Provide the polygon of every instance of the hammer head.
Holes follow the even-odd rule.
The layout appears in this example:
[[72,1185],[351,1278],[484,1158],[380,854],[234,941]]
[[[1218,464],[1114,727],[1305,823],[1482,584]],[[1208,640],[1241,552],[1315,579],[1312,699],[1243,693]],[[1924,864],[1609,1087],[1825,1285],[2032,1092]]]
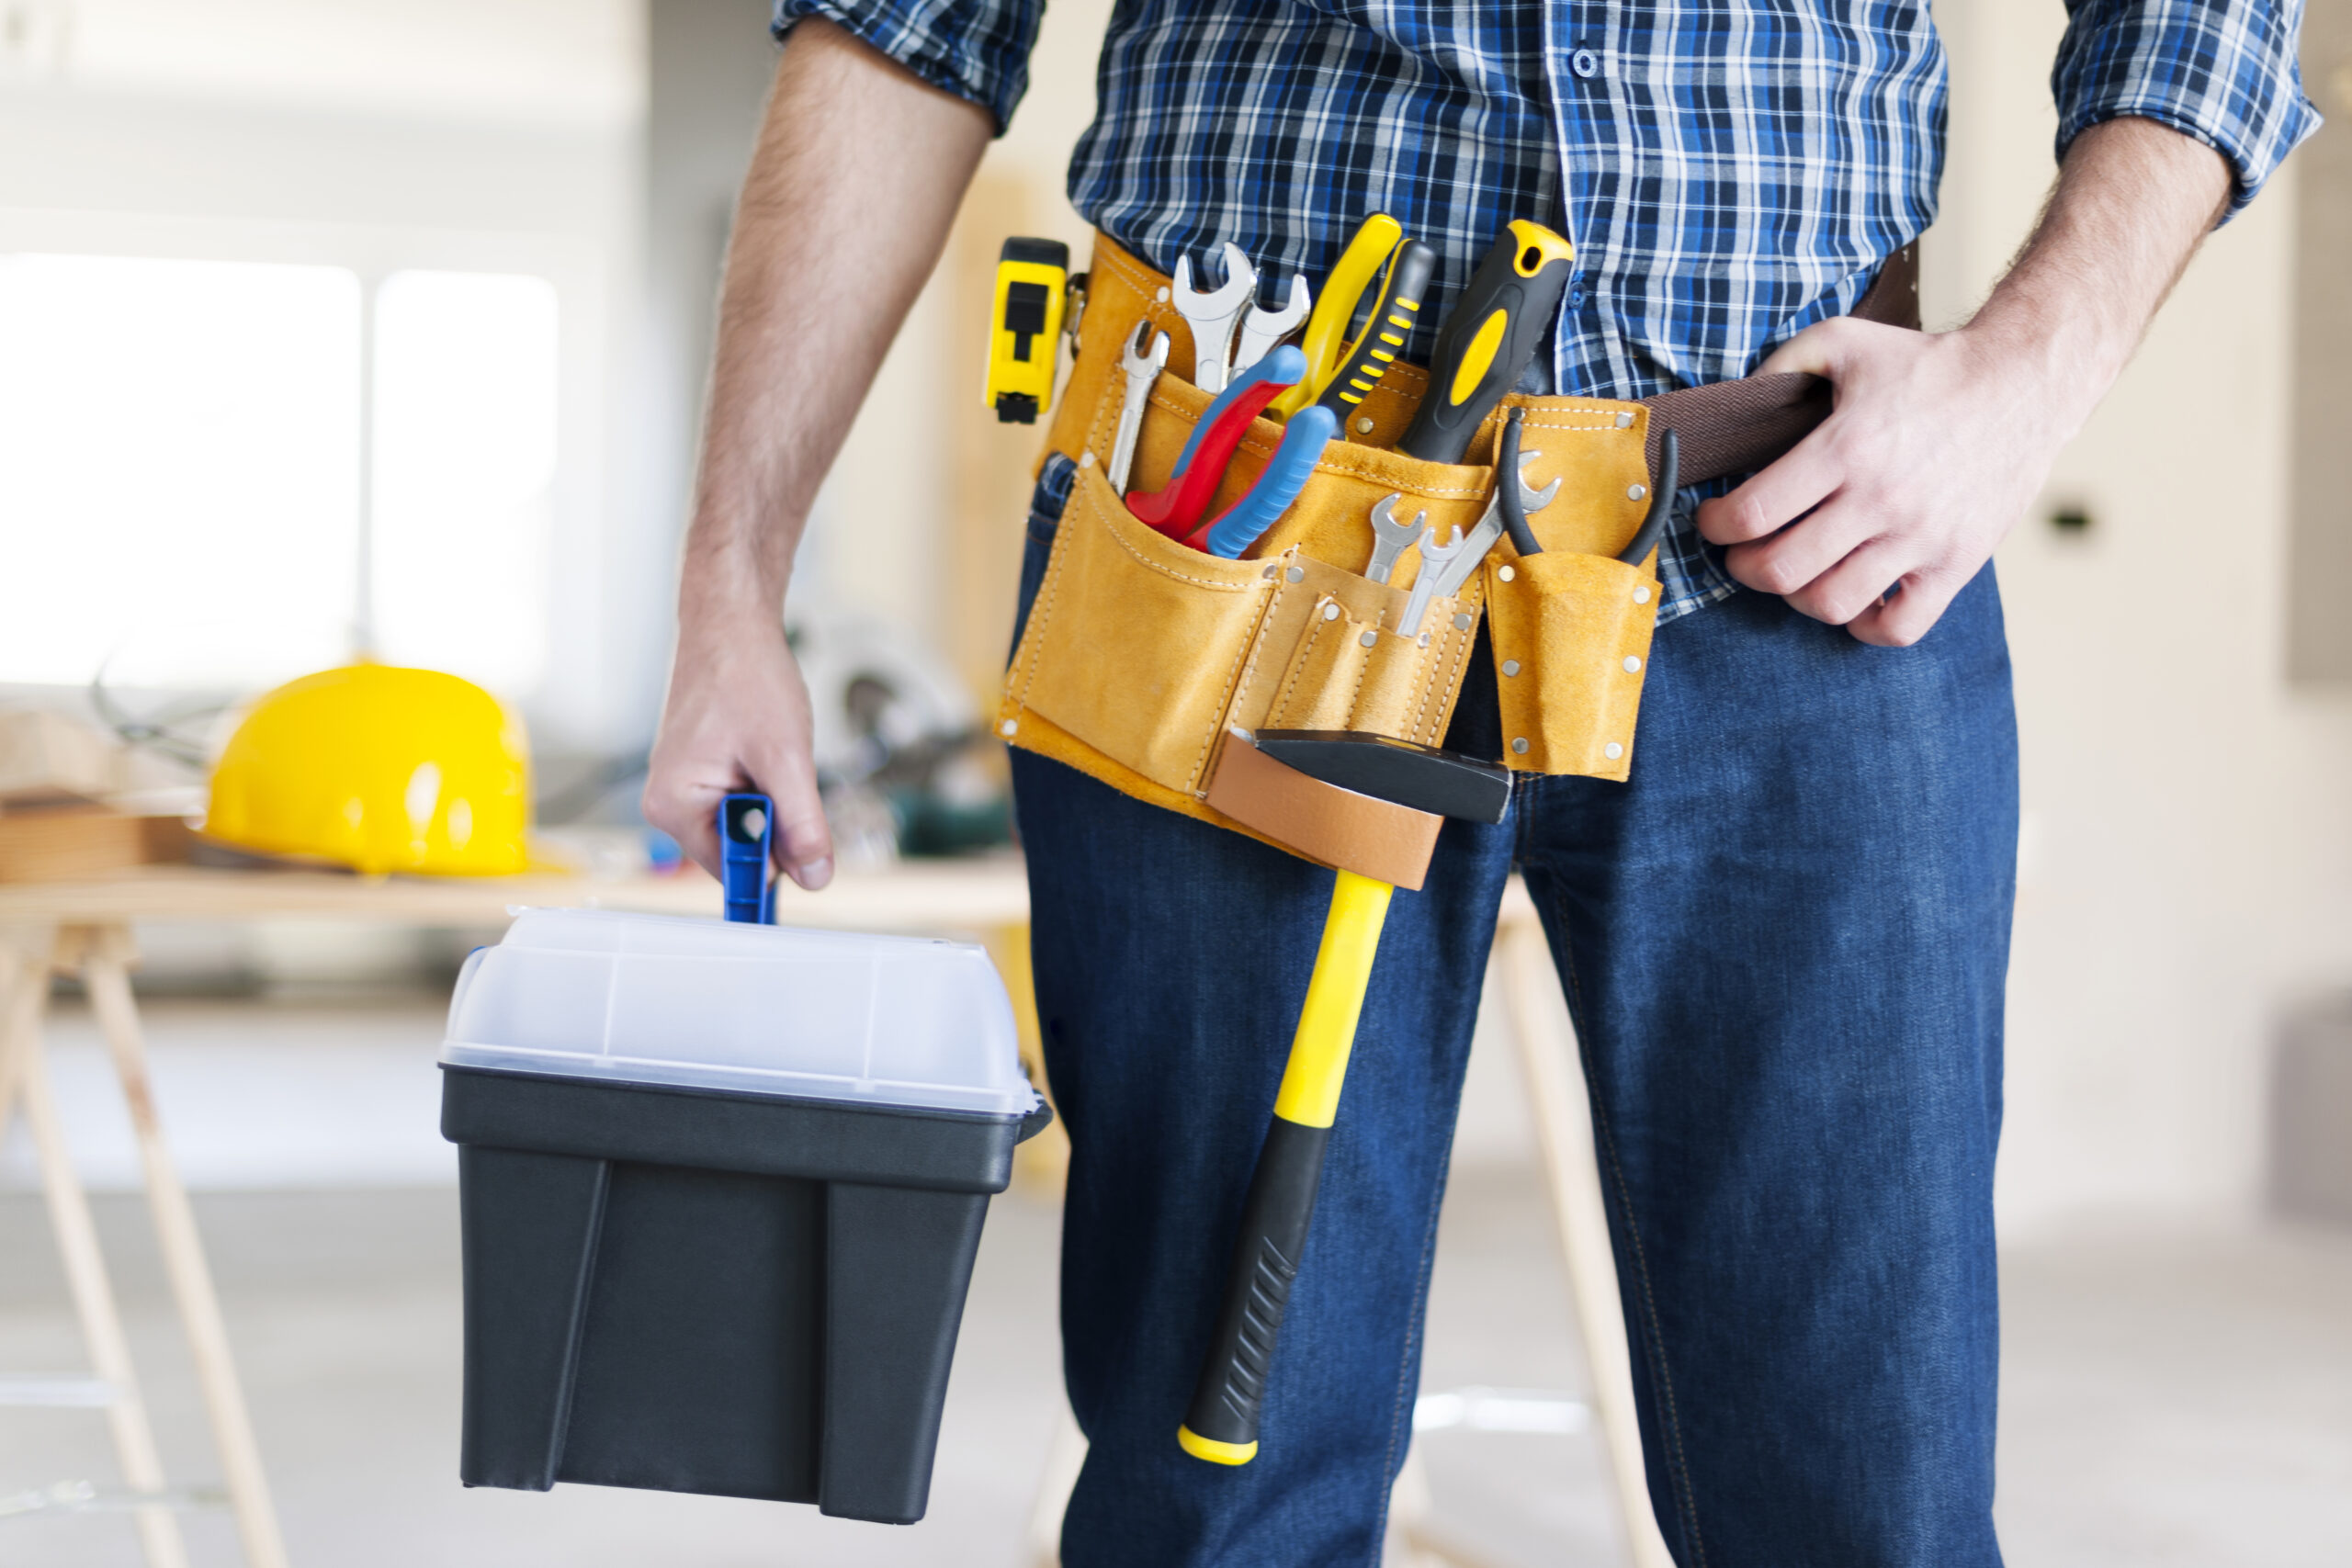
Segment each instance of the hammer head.
[[1321,782],[1416,810],[1487,823],[1499,823],[1510,802],[1510,773],[1501,765],[1385,736],[1355,731],[1260,729],[1251,737],[1259,750],[1287,766]]

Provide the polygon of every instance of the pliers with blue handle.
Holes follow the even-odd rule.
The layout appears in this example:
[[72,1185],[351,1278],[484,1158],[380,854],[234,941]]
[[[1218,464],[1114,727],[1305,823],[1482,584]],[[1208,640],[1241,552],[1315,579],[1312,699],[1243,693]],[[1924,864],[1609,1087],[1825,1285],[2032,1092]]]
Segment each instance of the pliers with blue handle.
[[1318,402],[1292,416],[1281,444],[1254,485],[1235,504],[1187,541],[1215,556],[1235,559],[1254,544],[1297,497],[1339,428],[1337,413]]

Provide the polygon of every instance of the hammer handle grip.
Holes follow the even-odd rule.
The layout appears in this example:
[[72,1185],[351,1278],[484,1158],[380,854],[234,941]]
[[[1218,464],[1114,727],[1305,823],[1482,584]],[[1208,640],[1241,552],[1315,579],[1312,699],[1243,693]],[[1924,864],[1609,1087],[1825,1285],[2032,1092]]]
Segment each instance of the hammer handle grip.
[[1254,1454],[1274,1346],[1314,1210],[1330,1129],[1307,1126],[1276,1116],[1272,1119],[1245,1202],[1240,1232],[1231,1258],[1222,1310],[1180,1435],[1187,1450],[1215,1461],[1241,1464]]

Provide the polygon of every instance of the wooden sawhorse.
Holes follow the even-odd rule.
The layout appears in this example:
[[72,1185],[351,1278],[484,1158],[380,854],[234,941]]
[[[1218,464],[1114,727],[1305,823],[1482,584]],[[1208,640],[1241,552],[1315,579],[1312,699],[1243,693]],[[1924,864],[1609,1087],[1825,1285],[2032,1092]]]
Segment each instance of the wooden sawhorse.
[[228,1493],[250,1568],[286,1568],[285,1552],[214,1288],[187,1196],[164,1139],[128,976],[135,954],[126,923],[71,925],[33,922],[0,928],[0,1134],[21,1107],[36,1148],[44,1196],[95,1379],[87,1398],[42,1402],[101,1404],[106,1413],[127,1484],[143,1502],[132,1513],[151,1568],[187,1568],[187,1551],[173,1509],[180,1495],[168,1489],[85,1193],[72,1163],[51,1089],[40,1028],[53,974],[75,974],[84,983],[116,1069],[141,1157],[145,1187],[168,1280],[190,1344]]

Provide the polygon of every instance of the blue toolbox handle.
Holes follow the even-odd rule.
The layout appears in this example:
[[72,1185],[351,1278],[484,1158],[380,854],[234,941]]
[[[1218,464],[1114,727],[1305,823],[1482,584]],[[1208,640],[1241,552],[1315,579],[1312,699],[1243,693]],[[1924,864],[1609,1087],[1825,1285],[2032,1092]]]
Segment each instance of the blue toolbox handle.
[[772,799],[762,792],[730,794],[723,798],[718,815],[722,893],[726,921],[774,924],[774,886],[770,872],[775,812]]

